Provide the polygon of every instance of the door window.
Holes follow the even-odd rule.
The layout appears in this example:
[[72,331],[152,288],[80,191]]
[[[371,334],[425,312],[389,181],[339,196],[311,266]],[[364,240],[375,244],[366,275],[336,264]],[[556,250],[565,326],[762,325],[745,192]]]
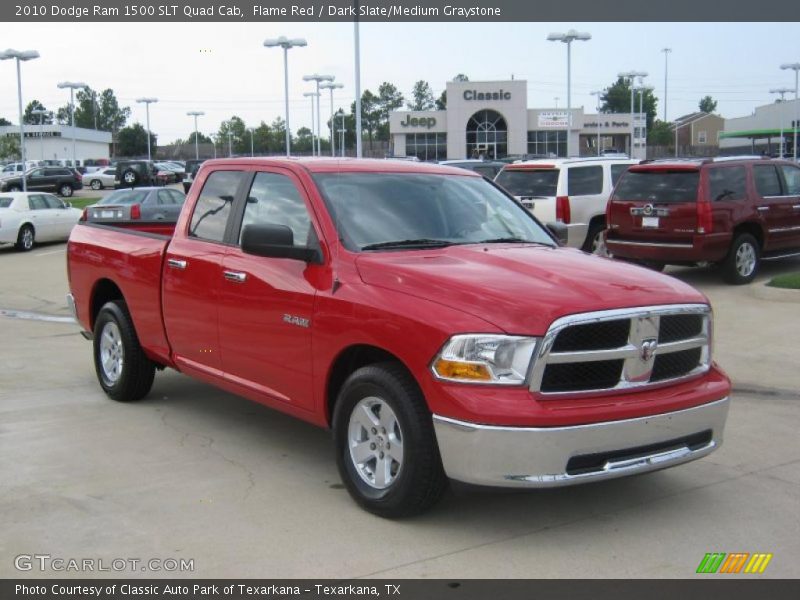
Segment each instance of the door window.
[[207,178],[194,209],[189,229],[189,236],[206,240],[220,242],[224,240],[225,232],[232,205],[238,188],[245,176],[243,171],[215,171]]
[[746,196],[746,172],[745,167],[741,166],[735,167],[723,167],[713,168],[709,170],[709,199],[713,202],[720,201],[743,200]]
[[615,185],[619,178],[631,165],[627,164],[615,164],[610,166],[611,177],[612,187]]
[[800,168],[788,165],[782,165],[781,168],[786,186],[786,194],[794,196],[800,195]]
[[171,206],[175,204],[171,195],[165,190],[158,190],[158,204],[164,206]]
[[29,204],[30,210],[43,210],[48,208],[46,201],[42,195],[30,195],[29,198]]
[[781,186],[777,171],[773,165],[758,165],[753,167],[753,172],[756,189],[758,193],[761,197],[778,196],[782,194]]
[[[311,223],[309,214],[303,199],[293,182],[287,176],[279,174],[262,172],[257,174],[254,180],[248,196],[241,229],[250,224],[261,224],[284,225],[292,229],[295,246],[307,246]],[[241,242],[241,230],[238,238]]]
[[59,199],[51,195],[47,194],[42,196],[46,202],[47,208],[52,209],[60,209],[64,208],[64,204]]
[[603,171],[602,166],[592,166],[588,167],[573,167],[568,169],[568,192],[569,196],[589,195],[601,194],[603,187]]

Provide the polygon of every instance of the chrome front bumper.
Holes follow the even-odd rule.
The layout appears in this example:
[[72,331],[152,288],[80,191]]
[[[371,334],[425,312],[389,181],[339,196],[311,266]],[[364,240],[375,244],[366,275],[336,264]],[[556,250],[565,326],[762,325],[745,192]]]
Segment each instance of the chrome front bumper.
[[509,427],[479,425],[434,415],[434,426],[445,471],[451,479],[473,484],[500,487],[557,487],[654,471],[698,459],[711,453],[721,445],[729,404],[728,397],[686,410],[633,419],[567,427],[537,428]]

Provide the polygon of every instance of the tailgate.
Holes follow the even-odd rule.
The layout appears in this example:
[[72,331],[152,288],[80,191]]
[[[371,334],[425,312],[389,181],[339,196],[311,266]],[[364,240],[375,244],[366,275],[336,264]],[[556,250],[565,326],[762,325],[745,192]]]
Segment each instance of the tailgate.
[[556,201],[557,189],[560,171],[554,164],[521,164],[507,166],[496,177],[495,182],[516,198],[519,202],[534,214],[542,222],[556,221]]
[[609,228],[612,233],[609,238],[670,243],[691,243],[697,227],[698,219],[699,169],[638,169],[634,167],[622,176],[609,200],[608,213]]

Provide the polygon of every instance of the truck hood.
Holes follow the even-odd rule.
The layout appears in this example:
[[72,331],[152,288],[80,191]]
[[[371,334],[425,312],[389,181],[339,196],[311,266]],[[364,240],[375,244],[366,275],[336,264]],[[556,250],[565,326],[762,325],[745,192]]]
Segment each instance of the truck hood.
[[699,291],[676,279],[641,267],[587,254],[575,249],[503,244],[499,245],[466,245],[428,251],[379,252],[360,255],[355,262],[363,282],[445,305],[478,317],[509,333],[542,335],[555,319],[570,314],[609,309],[680,303],[708,303]]

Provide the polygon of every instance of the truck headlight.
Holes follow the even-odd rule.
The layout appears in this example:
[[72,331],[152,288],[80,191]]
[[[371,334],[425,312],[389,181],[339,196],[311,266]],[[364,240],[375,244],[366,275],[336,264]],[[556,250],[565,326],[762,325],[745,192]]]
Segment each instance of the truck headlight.
[[435,358],[431,366],[434,375],[441,380],[471,383],[490,384],[520,385],[525,383],[538,338],[529,337],[485,334],[465,334],[451,337]]

